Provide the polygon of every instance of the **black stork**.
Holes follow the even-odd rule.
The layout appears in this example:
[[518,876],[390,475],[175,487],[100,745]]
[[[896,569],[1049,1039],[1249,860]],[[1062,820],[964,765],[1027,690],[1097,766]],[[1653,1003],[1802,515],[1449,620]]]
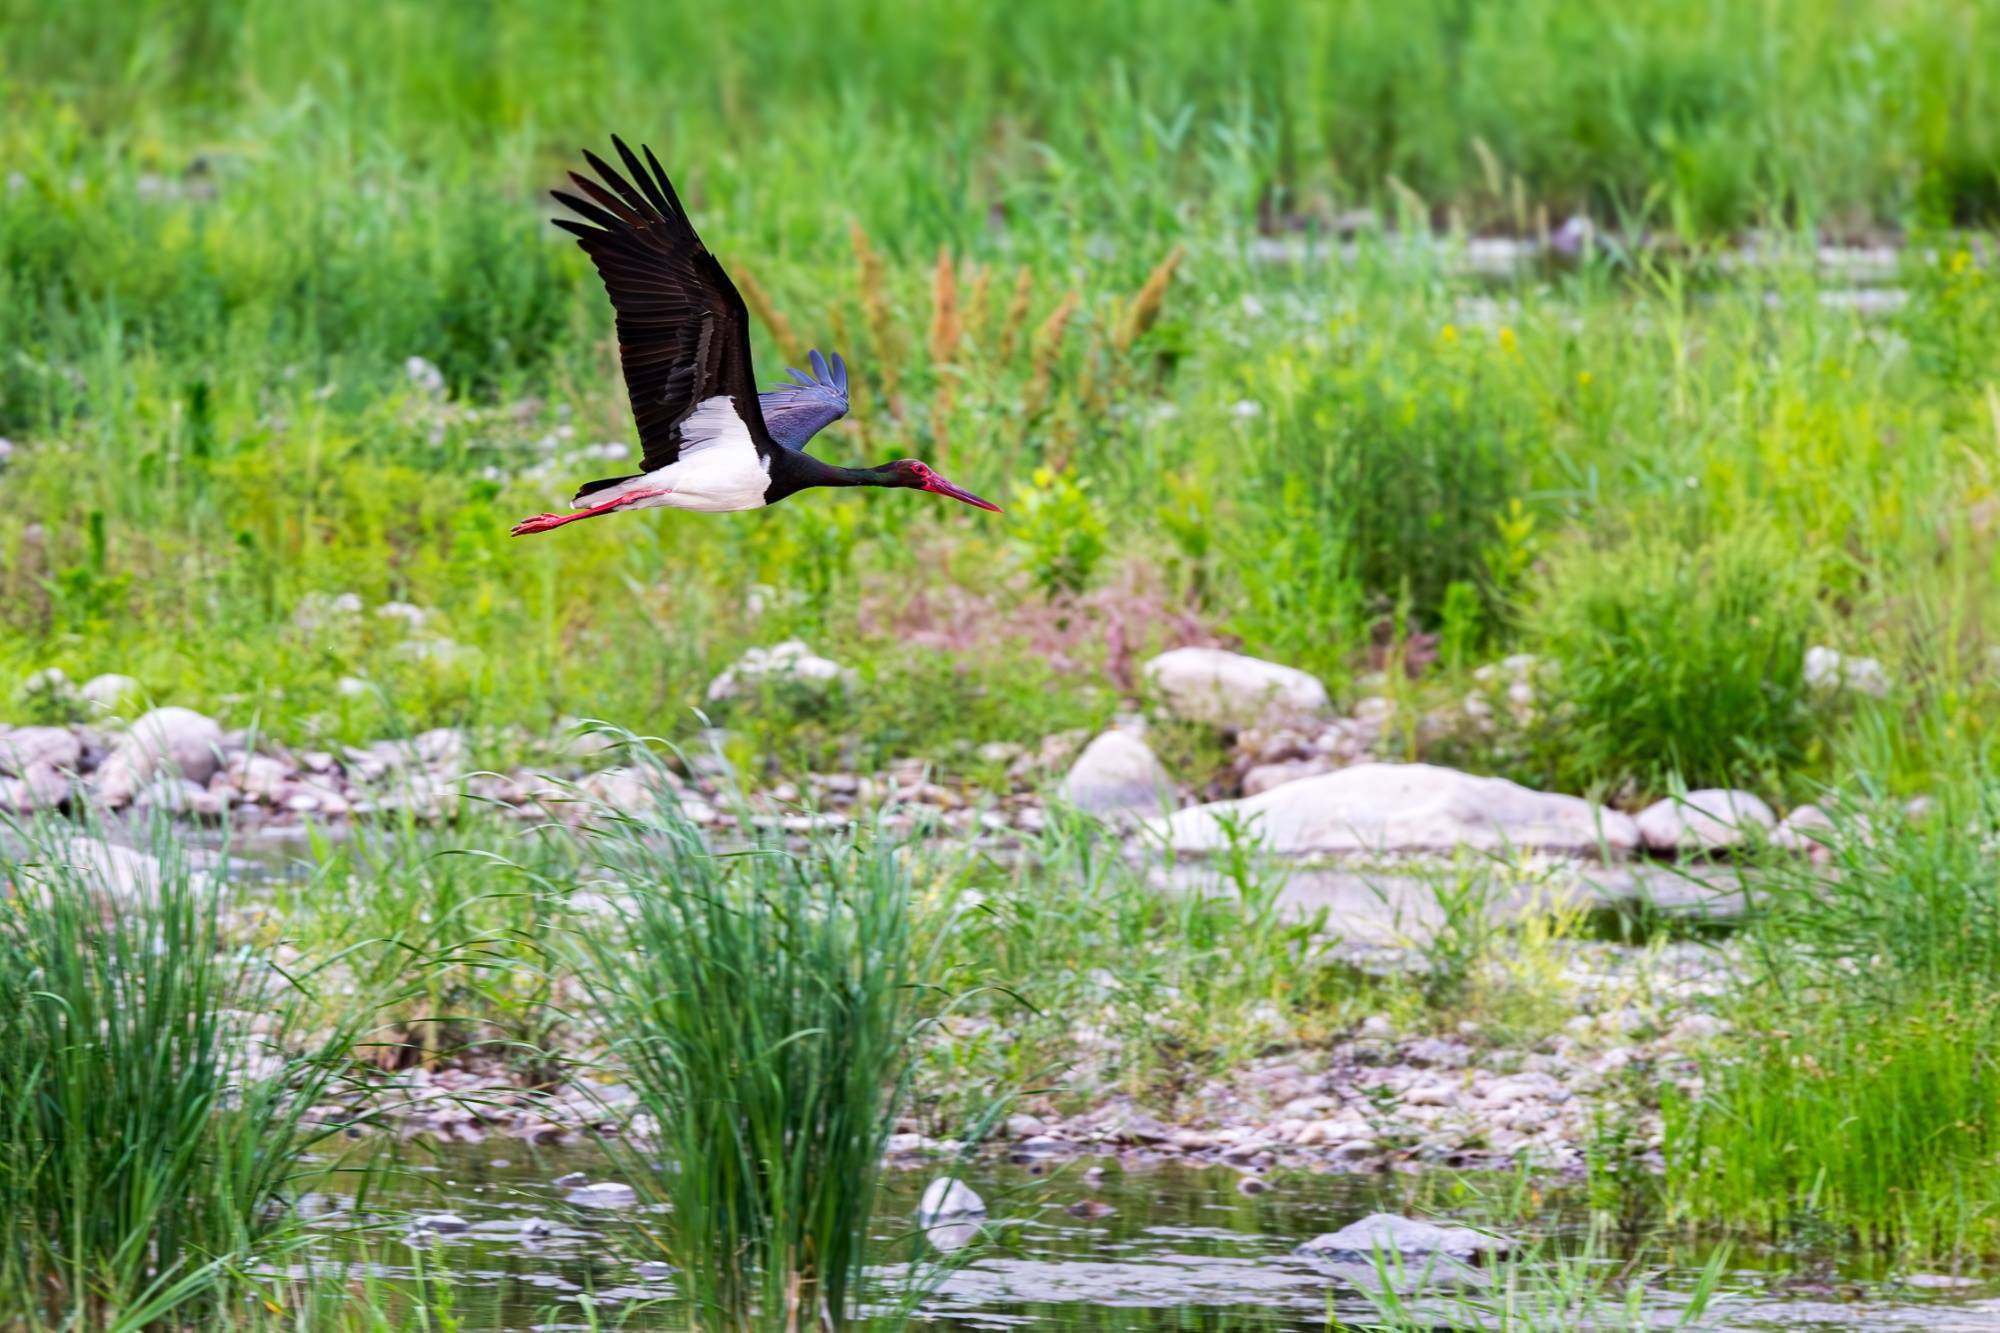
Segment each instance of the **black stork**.
[[600,179],[569,173],[585,198],[556,190],[553,197],[584,220],[556,219],[556,225],[573,233],[600,273],[615,311],[622,367],[642,448],[642,473],[588,482],[574,495],[573,512],[529,517],[511,530],[517,537],[617,511],[658,507],[725,513],[764,507],[808,488],[865,486],[924,490],[996,513],[999,507],[951,483],[922,461],[906,458],[874,467],[840,468],[817,459],[803,449],[812,436],[848,410],[846,367],[837,354],[830,365],[814,350],[811,377],[793,369],[794,381],[760,397],[755,391],[747,308],[728,275],[700,240],[650,147],[643,162],[615,135],[612,140],[631,180],[585,149],[584,156]]

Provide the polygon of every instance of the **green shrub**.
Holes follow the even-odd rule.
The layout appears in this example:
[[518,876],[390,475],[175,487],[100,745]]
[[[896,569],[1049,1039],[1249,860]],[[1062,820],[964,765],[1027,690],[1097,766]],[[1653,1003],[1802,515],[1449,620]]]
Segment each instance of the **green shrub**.
[[1692,786],[1743,781],[1789,769],[1806,759],[1809,731],[1803,661],[1813,609],[1797,551],[1786,551],[1758,529],[1721,533],[1698,546],[1638,535],[1606,550],[1580,542],[1559,553],[1544,576],[1534,614],[1542,647],[1555,666],[1553,708],[1539,734],[1548,779],[1568,789],[1614,787],[1631,781],[1656,792],[1678,780]]

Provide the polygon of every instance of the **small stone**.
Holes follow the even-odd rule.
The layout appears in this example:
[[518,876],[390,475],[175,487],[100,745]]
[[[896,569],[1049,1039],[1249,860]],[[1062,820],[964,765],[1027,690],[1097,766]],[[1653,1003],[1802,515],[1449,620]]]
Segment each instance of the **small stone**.
[[1807,649],[1804,661],[1804,681],[1811,690],[1827,695],[1849,692],[1880,699],[1887,696],[1890,689],[1889,677],[1880,661],[1871,657],[1847,656],[1830,647],[1815,645]]
[[637,1194],[633,1187],[623,1182],[606,1182],[586,1183],[571,1190],[567,1197],[568,1202],[577,1206],[604,1209],[618,1209],[634,1207],[637,1202]]
[[801,685],[822,692],[837,686],[851,686],[859,680],[853,670],[813,653],[801,640],[792,639],[770,647],[749,649],[737,662],[714,678],[705,694],[710,703],[726,701],[751,693],[765,681],[779,681]]
[[1172,805],[1173,791],[1171,779],[1144,741],[1125,731],[1107,731],[1090,742],[1073,764],[1058,788],[1063,799],[1085,813],[1103,817],[1156,815]]
[[1175,716],[1232,730],[1260,726],[1311,725],[1324,720],[1331,710],[1324,686],[1310,674],[1288,667],[1215,648],[1183,647],[1159,655],[1146,663],[1143,674]]
[[143,704],[143,693],[138,681],[129,676],[113,673],[99,674],[85,683],[79,690],[79,698],[93,716],[129,714]]
[[1272,1186],[1262,1177],[1246,1175],[1238,1179],[1236,1183],[1236,1189],[1238,1193],[1248,1196],[1260,1195],[1269,1191]]
[[411,1219],[410,1227],[413,1232],[442,1234],[463,1232],[469,1230],[469,1224],[460,1216],[450,1213],[418,1215]]
[[1388,1213],[1375,1213],[1333,1233],[1327,1233],[1299,1245],[1298,1252],[1335,1260],[1368,1261],[1378,1252],[1411,1256],[1442,1255],[1458,1258],[1504,1253],[1510,1243],[1499,1237],[1461,1227],[1445,1227]]
[[1767,804],[1751,793],[1729,789],[1699,789],[1678,798],[1666,798],[1646,808],[1635,819],[1641,841],[1654,852],[1708,852],[1738,846],[1749,838],[1767,836],[1778,822]]
[[970,1187],[954,1177],[939,1177],[928,1184],[920,1201],[917,1214],[920,1225],[927,1226],[934,1222],[948,1219],[981,1216],[987,1211],[984,1202]]
[[1314,758],[1259,764],[1245,772],[1241,783],[1242,794],[1247,797],[1258,795],[1289,783],[1331,772],[1335,765],[1323,756]]

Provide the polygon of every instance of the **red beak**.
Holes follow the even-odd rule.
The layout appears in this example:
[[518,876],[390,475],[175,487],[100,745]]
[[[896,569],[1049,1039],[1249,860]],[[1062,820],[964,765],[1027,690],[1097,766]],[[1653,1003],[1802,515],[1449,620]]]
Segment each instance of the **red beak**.
[[1000,507],[951,483],[940,476],[933,475],[930,482],[922,488],[929,492],[944,495],[977,508],[996,513],[1001,512]]

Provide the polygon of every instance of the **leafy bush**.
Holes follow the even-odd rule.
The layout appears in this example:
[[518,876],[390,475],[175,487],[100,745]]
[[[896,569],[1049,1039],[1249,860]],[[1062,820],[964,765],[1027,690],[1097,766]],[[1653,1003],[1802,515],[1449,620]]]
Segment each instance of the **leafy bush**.
[[1107,525],[1102,514],[1087,492],[1088,483],[1078,479],[1072,469],[1059,471],[1044,467],[1034,470],[1031,485],[1016,486],[1009,530],[1021,560],[1045,596],[1080,592],[1089,586],[1107,549]]
[[1697,546],[1637,536],[1607,550],[1579,542],[1558,555],[1544,577],[1535,614],[1542,646],[1558,667],[1553,714],[1540,732],[1548,779],[1565,788],[1610,787],[1631,781],[1659,791],[1677,779],[1694,786],[1745,780],[1789,768],[1806,758],[1809,733],[1803,660],[1813,608],[1796,551],[1785,551],[1760,530],[1725,532]]

